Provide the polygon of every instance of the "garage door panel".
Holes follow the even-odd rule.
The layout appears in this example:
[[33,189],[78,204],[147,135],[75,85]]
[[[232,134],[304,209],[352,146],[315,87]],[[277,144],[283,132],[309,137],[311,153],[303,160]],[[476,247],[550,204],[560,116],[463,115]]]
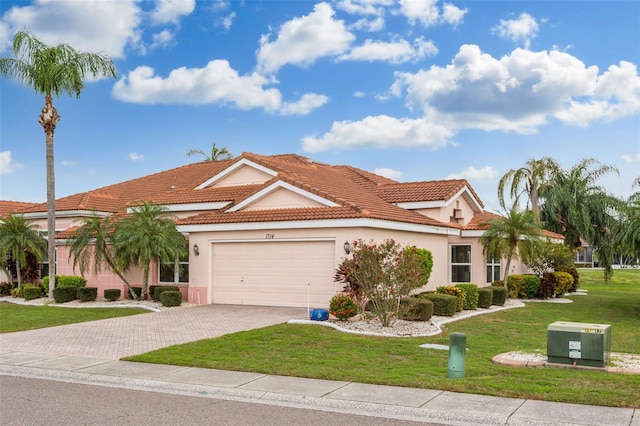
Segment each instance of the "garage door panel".
[[273,306],[307,306],[307,299],[315,307],[327,307],[330,299],[335,293],[334,272],[334,251],[335,245],[334,241],[292,242],[268,242],[214,243],[213,288],[213,303],[247,304]]

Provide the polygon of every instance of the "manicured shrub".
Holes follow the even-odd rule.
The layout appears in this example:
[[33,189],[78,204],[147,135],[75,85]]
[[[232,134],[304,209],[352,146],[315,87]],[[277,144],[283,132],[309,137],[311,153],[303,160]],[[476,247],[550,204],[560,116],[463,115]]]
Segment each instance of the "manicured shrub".
[[356,302],[350,295],[346,294],[339,294],[332,297],[330,301],[329,309],[329,313],[334,316],[340,320],[346,320],[356,315],[358,311],[358,307]]
[[[70,276],[60,275],[62,276],[55,275],[56,283],[56,287],[68,286],[83,287],[86,285],[86,279],[80,276]],[[42,285],[44,289],[45,294],[49,294],[49,276],[45,276],[42,280]]]
[[105,290],[104,291],[104,298],[109,301],[115,301],[119,299],[121,295],[121,290],[119,289],[107,289]]
[[442,294],[446,294],[456,296],[457,300],[457,312],[461,312],[464,308],[464,294],[461,289],[454,286],[439,286],[436,290],[437,293]]
[[431,300],[414,297],[407,297],[400,300],[399,318],[409,321],[427,321],[433,316],[434,305]]
[[507,285],[510,298],[516,298],[520,297],[524,283],[524,276],[519,274],[508,275],[507,281]]
[[520,290],[519,295],[520,298],[530,299],[536,297],[541,281],[537,275],[528,274],[523,276],[523,285]]
[[541,283],[538,292],[538,297],[541,297],[545,299],[553,297],[555,290],[556,280],[555,276],[551,273],[545,272],[541,278]]
[[552,275],[556,278],[555,288],[555,292],[556,296],[560,296],[568,292],[573,284],[573,279],[572,275],[566,272],[553,272]]
[[[142,287],[131,287],[136,295],[136,299],[137,299],[141,298],[142,292]],[[127,290],[126,293],[126,298],[128,299],[132,299],[131,293]]]
[[464,310],[473,310],[477,309],[478,305],[478,285],[471,283],[467,283],[463,284],[457,284],[456,287],[462,290],[464,297]]
[[181,292],[177,291],[165,291],[160,294],[160,298],[162,305],[167,307],[174,306],[180,306],[182,302],[182,296]]
[[15,298],[18,297],[20,297],[21,291],[21,289],[17,287],[11,290],[11,296]]
[[495,305],[499,306],[503,306],[505,303],[507,299],[508,294],[507,289],[503,288],[505,287],[492,286],[491,288],[493,292],[492,304]]
[[154,288],[152,289],[154,290],[150,290],[150,293],[155,301],[160,301],[160,297],[163,291],[179,291],[179,287],[170,285],[166,285],[168,286],[150,286]]
[[86,302],[95,301],[97,298],[97,288],[95,287],[81,287],[77,289],[77,296],[82,302]]
[[6,282],[2,282],[1,284],[0,282],[0,296],[7,296],[11,295],[11,290],[13,289],[13,285],[10,283]]
[[431,251],[427,249],[421,248],[417,248],[417,254],[420,256],[423,269],[424,281],[424,285],[427,285],[429,279],[432,271],[433,265],[433,257]]
[[580,276],[578,271],[576,267],[574,266],[561,266],[556,268],[556,271],[561,272],[566,272],[572,275],[572,276],[574,280],[569,292],[575,292],[579,287],[579,280]]
[[71,301],[78,299],[77,298],[78,287],[74,286],[62,286],[56,287],[53,291],[54,299],[56,303],[65,303]]
[[36,299],[42,297],[42,288],[38,286],[34,285],[25,285],[22,290],[22,294],[24,299],[27,300],[31,300]]
[[478,306],[482,308],[488,308],[492,305],[493,295],[493,290],[488,287],[478,288]]
[[454,316],[457,311],[458,297],[446,294],[429,294],[424,296],[433,303],[433,314],[440,316]]

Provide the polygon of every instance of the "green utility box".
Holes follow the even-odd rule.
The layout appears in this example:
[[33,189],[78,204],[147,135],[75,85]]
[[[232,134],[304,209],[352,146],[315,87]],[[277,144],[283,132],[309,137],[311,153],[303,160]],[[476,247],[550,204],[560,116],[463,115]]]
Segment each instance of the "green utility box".
[[604,368],[609,361],[611,348],[611,326],[603,324],[593,324],[557,321],[548,326],[547,347],[548,362],[553,363],[599,367]]

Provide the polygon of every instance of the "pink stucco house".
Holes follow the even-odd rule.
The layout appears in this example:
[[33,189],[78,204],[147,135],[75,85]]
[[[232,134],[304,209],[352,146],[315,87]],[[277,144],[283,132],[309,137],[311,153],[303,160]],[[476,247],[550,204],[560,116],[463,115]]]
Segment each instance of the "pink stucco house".
[[[196,304],[241,304],[279,306],[327,306],[331,297],[342,290],[341,285],[333,281],[335,270],[353,241],[359,239],[381,241],[390,237],[403,244],[427,248],[433,253],[434,266],[427,288],[463,282],[471,282],[484,286],[501,277],[503,265],[499,260],[485,259],[479,239],[484,231],[479,224],[495,215],[483,210],[483,204],[466,179],[402,183],[350,166],[333,166],[295,154],[266,156],[244,153],[236,159],[193,164],[59,199],[56,203],[56,270],[59,275],[77,274],[68,258],[68,248],[65,234],[93,210],[106,215],[129,208],[142,200],[151,200],[168,208],[176,218],[177,227],[189,240],[189,256],[172,264],[154,265],[150,285],[175,284],[180,287],[185,299]],[[106,288],[124,288],[119,279],[110,272],[88,277],[88,286],[99,287],[99,296]],[[21,212],[46,229],[46,204],[24,207]],[[130,282],[141,282],[141,271],[129,271]],[[524,272],[524,266],[514,261],[512,273]]]

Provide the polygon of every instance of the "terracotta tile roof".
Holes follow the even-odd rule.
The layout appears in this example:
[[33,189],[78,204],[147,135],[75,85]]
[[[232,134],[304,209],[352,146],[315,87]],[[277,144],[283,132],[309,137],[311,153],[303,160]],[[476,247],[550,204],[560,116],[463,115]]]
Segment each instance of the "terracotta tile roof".
[[555,239],[564,240],[565,236],[561,234],[551,231],[544,229],[543,228],[542,234],[543,232],[543,235],[549,238]]
[[420,202],[431,201],[447,201],[464,188],[468,188],[471,193],[481,207],[483,207],[483,203],[471,186],[465,179],[452,179],[447,180],[401,183],[393,183],[384,185],[377,188],[374,191],[387,202],[392,203]]
[[[465,230],[483,230],[487,229],[487,225],[483,226],[481,224],[491,219],[499,218],[503,217],[497,214],[485,211],[481,213],[475,213],[471,221],[470,221],[462,228]],[[564,236],[560,234],[544,229],[542,231],[542,235],[546,237],[556,239],[563,240]]]
[[0,200],[0,217],[5,217],[13,213],[22,213],[27,209],[37,205],[36,203],[20,202],[16,201]]

